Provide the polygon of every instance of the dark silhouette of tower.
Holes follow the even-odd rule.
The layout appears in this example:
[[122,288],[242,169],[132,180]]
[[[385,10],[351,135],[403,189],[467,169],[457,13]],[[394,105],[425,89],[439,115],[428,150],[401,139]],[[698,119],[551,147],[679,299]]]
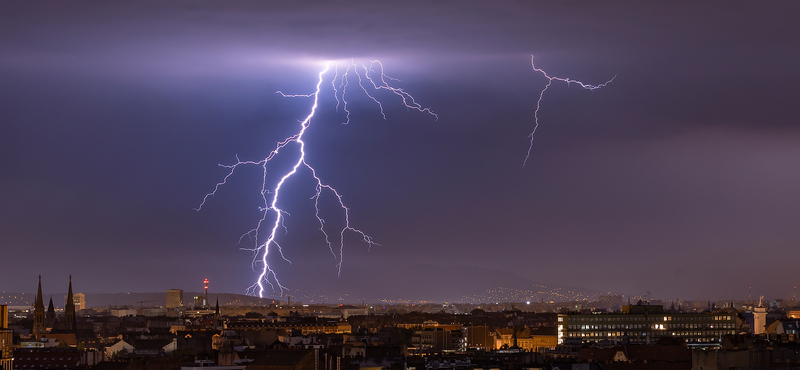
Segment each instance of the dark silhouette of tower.
[[70,274],[68,293],[65,306],[65,320],[63,328],[66,330],[73,331],[77,329],[77,324],[75,312],[75,308],[72,287],[71,276]]
[[38,290],[36,299],[34,307],[34,316],[33,335],[36,336],[41,335],[46,333],[45,325],[45,315],[42,295],[41,280],[41,275],[39,275],[39,279]]
[[210,303],[208,300],[208,288],[209,280],[206,278],[203,283],[204,283],[204,287],[205,293],[204,298],[204,303],[202,308],[207,309],[210,304]]
[[52,297],[50,297],[48,308],[45,317],[45,326],[50,328],[54,328],[56,321],[56,315],[52,299]]
[[220,316],[219,303],[218,296],[216,299],[215,312],[213,316],[213,329],[217,330],[221,328],[220,321]]

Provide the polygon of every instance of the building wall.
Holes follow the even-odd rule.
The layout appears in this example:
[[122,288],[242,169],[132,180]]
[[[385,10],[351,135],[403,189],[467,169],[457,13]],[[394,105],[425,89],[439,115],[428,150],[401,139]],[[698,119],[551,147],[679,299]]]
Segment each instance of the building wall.
[[597,342],[605,340],[615,343],[620,343],[626,339],[631,343],[650,344],[656,343],[660,337],[681,337],[690,343],[709,343],[719,341],[725,334],[736,334],[736,325],[735,316],[729,313],[665,313],[634,314],[569,314],[559,315],[558,324],[558,333],[559,343],[569,339],[579,339],[585,342]]
[[469,326],[464,328],[466,332],[466,344],[468,348],[478,348],[482,349],[489,350],[495,349],[494,342],[494,338],[491,334],[491,332],[487,326]]
[[717,349],[713,350],[692,350],[692,361],[693,369],[714,370],[722,370],[739,368],[746,369],[769,368],[773,362],[773,351],[769,349],[756,349],[730,350]]
[[183,290],[177,289],[171,289],[166,292],[166,308],[176,308],[183,307]]
[[160,307],[151,307],[147,308],[143,308],[141,313],[145,316],[149,317],[162,316],[166,316],[168,311],[166,308]]
[[113,316],[121,317],[128,316],[136,316],[138,311],[134,308],[112,308],[109,313]]
[[753,321],[754,321],[752,329],[753,334],[757,334],[756,335],[765,333],[766,319],[767,313],[766,308],[762,307],[755,307],[753,310]]
[[83,293],[78,293],[73,295],[73,302],[75,306],[76,311],[78,310],[82,310],[87,308],[86,303],[85,294]]
[[120,341],[112,345],[105,348],[105,353],[108,358],[113,357],[117,353],[124,351],[123,353],[132,353],[134,349],[133,346],[124,341],[120,340]]
[[[557,335],[551,335],[533,334],[526,330],[518,332],[516,340],[516,346],[527,351],[535,352],[539,352],[544,349],[552,349],[556,347],[558,343]],[[513,347],[514,343],[513,333],[511,334],[497,335],[495,341],[495,348],[503,348],[503,346]]]
[[8,305],[0,305],[0,370],[11,370],[13,367],[13,336],[12,331],[8,329]]
[[227,324],[227,329],[238,330],[271,331],[274,330],[297,330],[301,331],[303,335],[314,334],[347,334],[351,333],[351,326],[346,322],[324,323],[297,323],[285,322],[271,323],[241,322],[231,322]]

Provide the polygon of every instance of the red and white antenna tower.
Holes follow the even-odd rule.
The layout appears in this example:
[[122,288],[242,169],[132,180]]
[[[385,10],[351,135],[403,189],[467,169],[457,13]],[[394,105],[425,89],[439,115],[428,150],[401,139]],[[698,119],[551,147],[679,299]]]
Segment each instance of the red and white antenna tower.
[[209,281],[207,278],[203,281],[205,293],[205,298],[204,307],[208,307],[209,303],[208,298],[208,287]]

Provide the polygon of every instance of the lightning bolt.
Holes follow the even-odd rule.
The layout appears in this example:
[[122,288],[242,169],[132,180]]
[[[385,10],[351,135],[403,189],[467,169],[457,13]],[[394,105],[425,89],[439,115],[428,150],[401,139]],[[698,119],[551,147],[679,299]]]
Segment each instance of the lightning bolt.
[[553,82],[554,81],[559,81],[567,83],[568,85],[572,84],[576,84],[587,90],[595,90],[604,87],[611,82],[617,77],[616,75],[609,80],[601,84],[597,85],[586,84],[586,83],[568,78],[554,77],[549,76],[544,70],[537,68],[534,63],[534,56],[531,54],[531,64],[533,71],[541,73],[548,81],[544,88],[541,91],[538,98],[534,114],[535,122],[534,128],[529,136],[530,140],[530,145],[523,163],[523,167],[529,158],[534,142],[534,136],[539,125],[539,121],[538,114],[540,109],[544,94]]
[[[319,228],[332,255],[339,260],[336,265],[340,276],[343,262],[344,243],[345,233],[350,232],[356,234],[370,247],[377,244],[372,237],[350,225],[350,211],[345,205],[339,192],[320,178],[315,169],[307,161],[303,136],[309,128],[319,105],[319,100],[326,74],[330,71],[332,62],[326,62],[325,67],[319,72],[315,92],[308,94],[287,94],[277,91],[282,96],[288,98],[309,98],[313,99],[309,114],[299,123],[298,132],[277,143],[275,147],[265,158],[255,161],[243,161],[236,157],[237,162],[231,165],[219,165],[230,170],[210,193],[206,194],[196,211],[200,211],[208,199],[214,195],[229,179],[239,167],[250,165],[260,166],[263,174],[261,192],[263,205],[260,209],[262,216],[253,228],[240,237],[240,243],[246,236],[253,240],[253,248],[241,248],[253,252],[252,269],[260,268],[260,272],[255,283],[247,289],[247,294],[263,297],[267,285],[274,291],[279,291],[281,295],[287,290],[270,264],[270,249],[277,253],[282,260],[291,263],[283,254],[282,248],[277,239],[278,231],[282,225],[287,212],[278,206],[285,182],[304,168],[308,170],[316,188],[313,196],[316,218],[319,224]],[[345,115],[344,125],[350,122],[350,113],[346,97],[349,92],[351,74],[355,75],[359,89],[377,105],[385,121],[386,117],[381,101],[371,91],[385,90],[399,97],[403,106],[438,118],[434,112],[418,104],[411,95],[400,88],[390,85],[387,81],[400,82],[384,74],[383,66],[378,60],[374,60],[365,65],[360,65],[351,60],[340,74],[340,63],[336,62],[330,82],[336,102],[336,112],[341,107]],[[336,248],[332,240],[333,235],[326,231],[324,219],[320,216],[320,199],[325,194],[332,194],[344,214],[344,225],[337,233]],[[289,144],[296,144],[299,150],[291,168],[280,176],[280,180],[270,189],[267,185],[267,166]]]

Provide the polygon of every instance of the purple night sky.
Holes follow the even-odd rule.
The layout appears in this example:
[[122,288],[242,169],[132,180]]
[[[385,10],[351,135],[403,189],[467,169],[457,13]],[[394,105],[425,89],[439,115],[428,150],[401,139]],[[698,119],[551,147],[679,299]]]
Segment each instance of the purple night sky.
[[[287,233],[278,235],[289,264],[273,260],[284,285],[292,289],[347,289],[409,300],[426,295],[426,285],[407,276],[453,276],[447,271],[472,271],[475,275],[510,274],[535,282],[641,295],[648,291],[660,299],[745,299],[750,285],[754,295],[789,299],[800,279],[800,93],[800,1],[629,2],[535,1],[326,1],[10,2],[0,5],[0,243],[0,291],[34,291],[41,273],[45,292],[64,292],[69,273],[78,292],[157,292],[172,288],[200,291],[202,278],[209,278],[213,291],[243,293],[258,275],[250,267],[251,256],[236,241],[259,220],[260,169],[243,167],[198,213],[194,209],[227,171],[216,164],[261,159],[308,114],[309,100],[284,98],[274,92],[311,94],[324,59],[382,60],[386,73],[440,119],[403,108],[395,97],[383,97],[387,120],[364,97],[354,99],[350,124],[343,125],[332,95],[321,95],[320,112],[307,135],[307,158],[327,183],[336,186],[350,210],[351,222],[382,245],[369,249],[355,237],[347,239],[341,277],[313,216],[314,185],[306,172],[287,184]],[[598,84],[618,75],[611,85],[593,92],[555,81],[543,97],[532,155],[523,168],[538,96],[548,80],[531,69],[530,54],[548,74]]]

